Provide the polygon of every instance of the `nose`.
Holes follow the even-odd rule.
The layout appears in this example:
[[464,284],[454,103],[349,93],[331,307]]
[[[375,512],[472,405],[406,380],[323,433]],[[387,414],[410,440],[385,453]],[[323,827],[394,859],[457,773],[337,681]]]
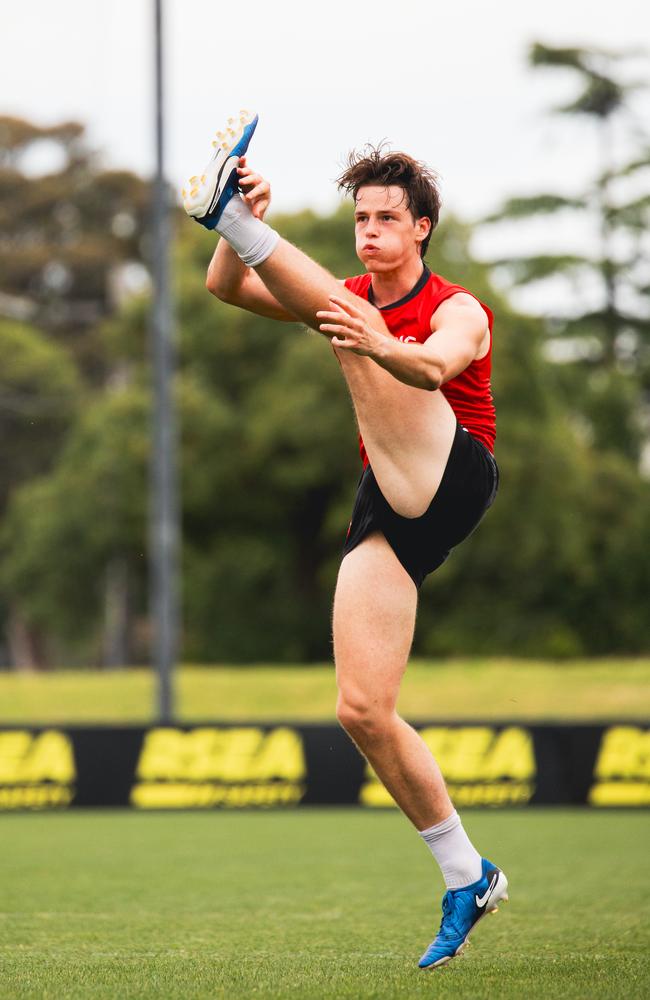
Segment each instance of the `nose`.
[[378,235],[378,231],[379,229],[378,225],[377,220],[370,217],[366,223],[365,236],[367,238],[371,238]]

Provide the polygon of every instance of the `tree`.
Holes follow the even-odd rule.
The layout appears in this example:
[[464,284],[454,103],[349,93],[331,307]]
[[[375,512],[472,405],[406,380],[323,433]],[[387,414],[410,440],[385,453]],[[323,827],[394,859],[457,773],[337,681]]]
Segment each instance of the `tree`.
[[[329,660],[332,593],[360,469],[352,406],[328,341],[298,325],[281,324],[223,305],[205,291],[205,273],[215,237],[183,219],[176,242],[174,269],[180,338],[179,365],[174,387],[180,423],[183,536],[183,657],[199,662]],[[470,288],[496,311],[494,389],[498,412],[497,458],[503,475],[497,503],[480,528],[424,586],[414,652],[430,654],[492,653],[550,655],[643,650],[647,641],[645,594],[649,588],[650,489],[623,455],[596,450],[578,430],[562,393],[562,370],[544,357],[545,329],[541,320],[515,312],[491,284],[489,269],[470,254],[471,228],[450,217],[438,228],[427,258],[430,268]],[[11,488],[0,531],[0,598],[17,606],[32,639],[32,657],[51,663],[107,663],[110,635],[116,662],[147,658],[146,541],[147,468],[149,451],[150,373],[144,346],[148,304],[145,298],[132,300],[95,331],[108,369],[122,369],[128,376],[82,392],[45,465],[27,467]],[[325,218],[306,212],[278,220],[281,231],[339,276],[358,272],[349,205]],[[20,368],[38,370],[41,381],[28,383],[30,396],[67,391],[56,359],[61,351],[73,368],[72,351],[59,345],[46,363],[20,362]],[[111,574],[117,573],[122,602],[106,608]],[[18,332],[9,351],[32,353],[29,338]],[[15,426],[30,449],[29,427]],[[4,445],[12,462],[11,441]]]
[[[44,128],[18,118],[0,115],[0,315],[27,320],[68,347],[85,376],[96,385],[108,376],[100,333],[100,321],[110,315],[120,303],[131,281],[144,279],[143,264],[146,252],[146,234],[150,201],[149,184],[130,172],[102,170],[84,138],[84,127],[75,121]],[[27,164],[40,151],[54,169],[35,175],[27,169]]]
[[[0,516],[12,490],[26,479],[44,475],[55,461],[57,445],[71,417],[72,396],[127,377],[122,360],[110,354],[102,322],[120,307],[129,291],[146,283],[144,263],[150,184],[128,171],[104,171],[85,141],[83,125],[72,121],[45,127],[14,117],[0,115],[0,316],[4,316],[0,337],[9,354],[0,383],[0,410],[3,419],[2,444],[6,446]],[[13,662],[44,665],[43,644],[30,630],[14,601],[8,611],[0,607],[0,618],[7,617]],[[111,565],[106,574],[107,618],[115,615],[115,603],[125,596],[120,565]],[[107,641],[108,661],[120,655],[114,642]],[[70,397],[59,381],[65,377]]]
[[[551,192],[509,198],[501,208],[484,220],[484,224],[523,223],[534,218],[573,219],[580,225],[591,223],[599,235],[591,253],[543,253],[502,258],[492,263],[513,287],[530,286],[561,274],[572,286],[570,301],[544,316],[551,356],[571,360],[563,377],[566,398],[579,425],[599,447],[612,448],[636,460],[647,429],[650,382],[650,319],[647,308],[649,247],[646,234],[650,223],[650,138],[631,120],[630,100],[643,85],[624,82],[624,62],[631,54],[575,48],[552,48],[536,42],[529,51],[530,64],[535,68],[572,71],[579,81],[579,92],[555,113],[592,122],[599,140],[599,160],[594,166],[594,179],[587,190],[566,194]],[[622,158],[617,152],[614,125],[626,126],[627,144],[635,147]],[[598,289],[596,303],[580,302],[580,290],[592,285]]]
[[[82,386],[77,369],[67,351],[29,325],[0,319],[0,354],[2,361],[0,372],[0,453],[2,460],[0,467],[0,525],[7,508],[12,491],[32,478],[36,470],[42,474],[52,469],[66,433],[75,419],[82,397]],[[0,602],[0,622],[4,620],[12,659],[16,664],[33,665],[42,660],[42,638],[30,630],[15,595],[9,591],[4,608]]]
[[5,510],[11,490],[34,475],[34,470],[44,472],[52,466],[65,433],[74,419],[82,394],[82,384],[77,369],[67,351],[29,325],[0,319],[0,355],[2,362],[0,369],[0,452],[2,459],[0,470],[0,518]]

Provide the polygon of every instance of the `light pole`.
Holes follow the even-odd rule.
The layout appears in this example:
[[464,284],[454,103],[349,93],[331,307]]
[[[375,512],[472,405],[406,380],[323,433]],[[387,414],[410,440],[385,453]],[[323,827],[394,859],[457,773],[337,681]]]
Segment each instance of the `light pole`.
[[178,651],[179,613],[178,584],[178,562],[179,540],[176,468],[176,429],[172,393],[174,354],[172,308],[169,274],[170,213],[164,171],[163,56],[163,21],[162,0],[154,0],[155,28],[155,121],[156,167],[153,210],[153,295],[151,317],[151,346],[154,402],[153,406],[152,453],[150,472],[150,527],[149,550],[150,610],[153,629],[152,656],[158,680],[157,715],[160,722],[169,723],[173,718],[173,670]]

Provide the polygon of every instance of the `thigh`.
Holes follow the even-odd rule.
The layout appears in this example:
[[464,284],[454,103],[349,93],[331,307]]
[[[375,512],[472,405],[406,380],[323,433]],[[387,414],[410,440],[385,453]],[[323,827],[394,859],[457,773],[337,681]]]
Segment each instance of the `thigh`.
[[417,590],[413,581],[402,566],[382,534],[376,532],[370,535],[342,560],[334,600],[333,625],[334,652],[339,690],[346,700],[375,705],[380,702],[384,708],[394,709],[402,676],[406,667],[414,633],[417,602]]
[[358,423],[369,460],[381,489],[392,508],[405,517],[419,517],[429,505],[440,483],[451,447],[457,422],[450,406],[441,391],[431,392],[402,383],[370,359],[339,350],[337,352],[352,398]]

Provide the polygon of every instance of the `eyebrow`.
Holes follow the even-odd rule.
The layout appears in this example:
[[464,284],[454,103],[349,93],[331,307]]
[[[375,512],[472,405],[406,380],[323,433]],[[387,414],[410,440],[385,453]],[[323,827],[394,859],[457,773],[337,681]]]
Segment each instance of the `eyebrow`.
[[[397,215],[398,213],[396,209],[388,208],[384,208],[376,210],[377,214],[388,214]],[[371,214],[370,210],[362,209],[356,209],[354,214],[357,215],[363,214],[364,215]]]

